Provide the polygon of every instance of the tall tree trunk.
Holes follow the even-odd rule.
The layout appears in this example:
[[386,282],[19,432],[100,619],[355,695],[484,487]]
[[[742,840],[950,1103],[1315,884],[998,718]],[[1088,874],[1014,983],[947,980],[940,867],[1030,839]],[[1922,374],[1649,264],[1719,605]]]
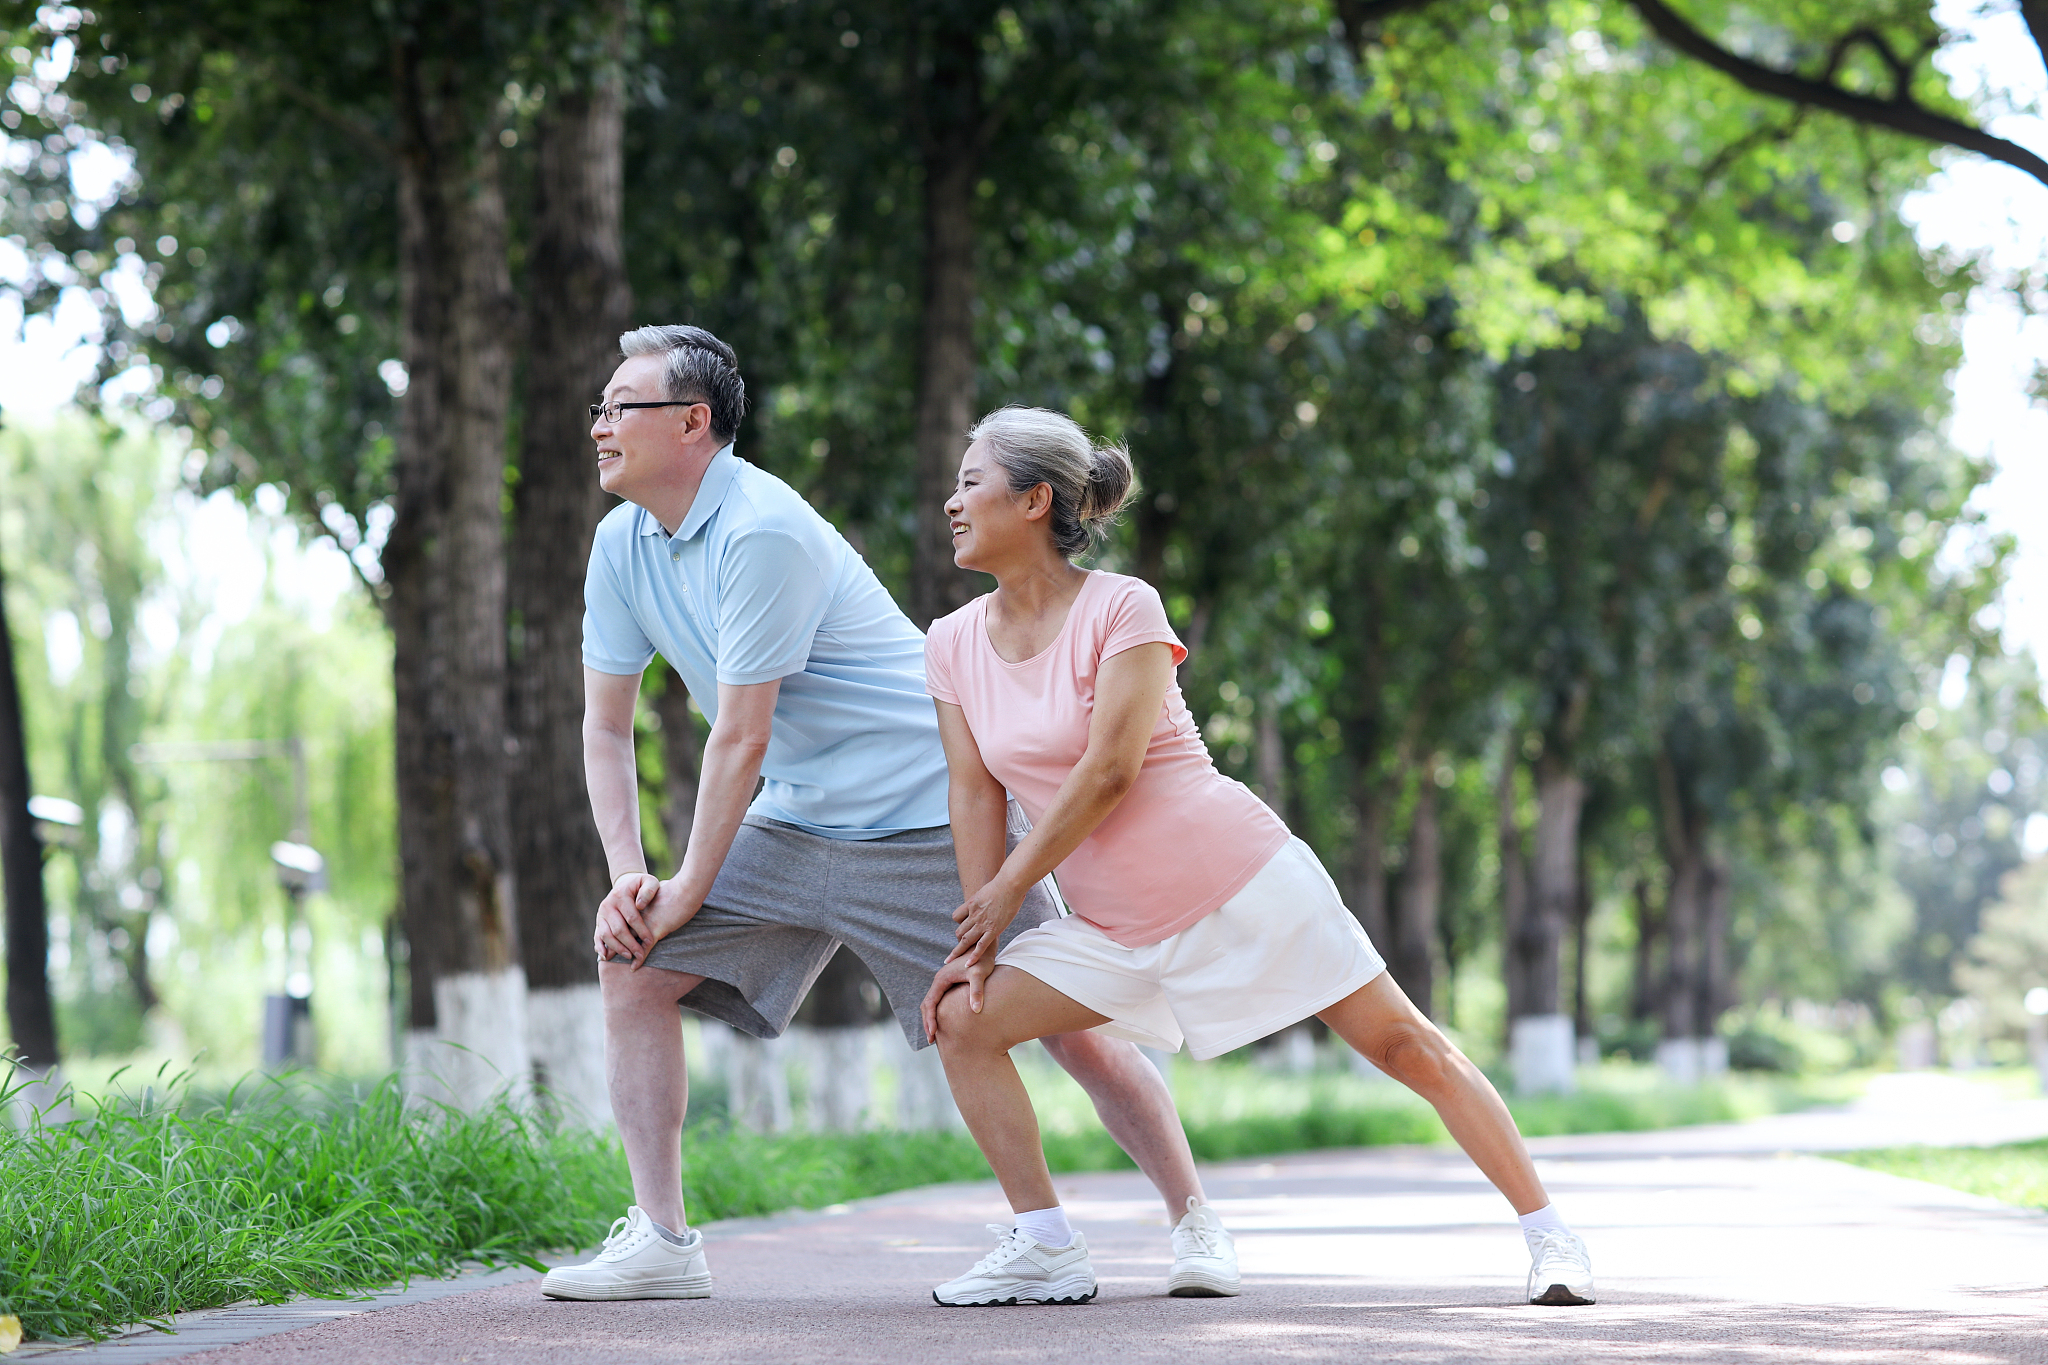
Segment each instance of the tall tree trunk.
[[974,202],[981,161],[984,117],[979,59],[981,25],[944,6],[922,44],[912,82],[921,110],[924,209],[922,287],[915,437],[916,478],[910,615],[921,628],[967,602],[976,592],[976,579],[953,565],[951,540],[943,508],[955,485],[966,430],[975,418],[974,304],[976,295]]
[[483,136],[462,117],[457,78],[427,70],[417,46],[399,50],[401,276],[408,389],[399,434],[397,515],[385,557],[394,635],[401,874],[412,981],[412,1015],[407,1064],[423,1091],[471,1108],[503,1086],[522,1091],[530,1082],[506,777],[506,580],[502,507],[515,307],[507,265],[507,227],[495,136]]
[[611,1115],[604,1070],[602,1007],[591,943],[594,911],[608,890],[606,860],[587,801],[581,740],[583,579],[594,531],[609,502],[597,485],[587,413],[615,367],[617,337],[630,325],[632,303],[621,247],[623,100],[621,73],[615,64],[593,73],[584,86],[556,90],[538,121],[520,455],[509,572],[516,658],[509,674],[511,724],[519,745],[510,773],[521,951],[528,985],[528,1027],[536,1082],[573,1112],[602,1125]]
[[1392,962],[1392,928],[1388,917],[1385,857],[1388,817],[1386,792],[1383,784],[1361,771],[1354,780],[1353,802],[1358,827],[1353,845],[1351,910],[1381,955]]
[[673,863],[679,865],[688,845],[693,826],[701,759],[701,744],[687,689],[680,675],[664,662],[664,687],[653,703],[662,728],[663,782],[659,813]]
[[1570,764],[1555,748],[1548,748],[1535,764],[1535,789],[1538,811],[1525,912],[1506,946],[1510,1010],[1509,1041],[1516,1088],[1523,1093],[1560,1092],[1573,1089],[1577,1056],[1571,1018],[1562,1013],[1561,984],[1562,946],[1578,901],[1579,823],[1587,789]]
[[1438,790],[1433,777],[1435,760],[1424,761],[1415,809],[1412,817],[1394,915],[1393,952],[1389,961],[1396,981],[1423,1014],[1433,1016],[1433,990],[1442,868]]
[[1593,1035],[1593,1021],[1588,993],[1588,970],[1590,918],[1593,906],[1592,891],[1584,840],[1580,840],[1576,871],[1577,895],[1574,903],[1571,930],[1573,943],[1573,1010],[1574,1032],[1582,1047]]
[[1658,973],[1657,948],[1663,937],[1664,925],[1661,913],[1654,903],[1648,878],[1639,874],[1634,885],[1636,943],[1634,947],[1630,1005],[1630,1018],[1638,1023],[1657,1016],[1660,979]]
[[[1141,495],[1131,511],[1135,534],[1135,560],[1132,571],[1160,592],[1165,593],[1166,551],[1179,516],[1179,501],[1174,493],[1156,482],[1150,486],[1141,485]],[[1180,352],[1169,347],[1167,361],[1156,373],[1148,372],[1139,392],[1136,430],[1149,436],[1152,449],[1168,446],[1168,407],[1180,367]],[[1171,303],[1160,306],[1160,319],[1171,333],[1177,330]],[[1157,479],[1160,469],[1158,462],[1149,462]]]
[[1660,816],[1669,877],[1663,920],[1667,951],[1661,1006],[1665,1042],[1688,1042],[1699,1037],[1697,1006],[1698,945],[1704,872],[1697,823],[1683,797],[1676,768],[1668,753],[1659,753],[1657,764]]
[[1695,992],[1694,1017],[1699,1037],[1706,1041],[1717,1037],[1719,1018],[1733,1003],[1728,936],[1732,888],[1730,871],[1725,860],[1709,851],[1704,858],[1698,932],[1698,965]]
[[1287,814],[1287,757],[1280,719],[1280,706],[1276,699],[1266,698],[1260,703],[1256,724],[1254,754],[1259,794],[1268,806],[1285,820]]
[[0,572],[0,876],[4,876],[8,1027],[14,1054],[27,1069],[45,1077],[58,1062],[57,1035],[47,973],[48,929],[41,843],[28,808],[32,790],[27,762],[25,726],[5,605],[5,577]]
[[1509,732],[1504,745],[1501,769],[1496,788],[1496,839],[1499,856],[1504,974],[1507,996],[1507,1022],[1527,1014],[1522,992],[1525,976],[1513,968],[1515,952],[1530,914],[1528,870],[1524,835],[1519,822],[1517,780],[1519,766],[1513,732]]
[[1512,947],[1513,970],[1519,977],[1520,1017],[1555,1016],[1561,1012],[1562,944],[1577,903],[1579,818],[1585,797],[1585,784],[1566,759],[1547,750],[1534,766],[1538,812],[1531,866],[1529,910]]
[[662,726],[663,780],[660,816],[668,840],[671,861],[678,866],[687,848],[693,825],[701,761],[701,744],[687,689],[680,675],[664,662],[664,687],[653,704]]

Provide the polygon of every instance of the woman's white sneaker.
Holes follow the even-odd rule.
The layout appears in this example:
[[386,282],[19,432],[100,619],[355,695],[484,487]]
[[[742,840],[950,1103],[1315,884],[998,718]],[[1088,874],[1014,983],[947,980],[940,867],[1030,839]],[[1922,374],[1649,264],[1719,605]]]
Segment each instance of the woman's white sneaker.
[[615,1221],[598,1256],[587,1264],[553,1269],[542,1281],[541,1292],[550,1298],[576,1300],[609,1300],[710,1298],[711,1282],[700,1230],[692,1229],[682,1244],[673,1241],[637,1206],[632,1206],[626,1216]]
[[1528,1283],[1528,1301],[1534,1305],[1584,1305],[1596,1302],[1589,1254],[1582,1240],[1570,1231],[1554,1229],[1525,1234],[1533,1258]]
[[1176,1297],[1232,1297],[1241,1293],[1241,1281],[1233,1240],[1212,1208],[1191,1197],[1187,1200],[1188,1211],[1171,1233],[1175,1260],[1168,1279],[1168,1295]]
[[986,1225],[1000,1238],[997,1247],[965,1274],[934,1289],[933,1300],[943,1306],[986,1306],[1028,1304],[1082,1304],[1094,1299],[1097,1287],[1084,1237],[1076,1232],[1070,1247],[1046,1248],[1024,1233],[998,1225]]

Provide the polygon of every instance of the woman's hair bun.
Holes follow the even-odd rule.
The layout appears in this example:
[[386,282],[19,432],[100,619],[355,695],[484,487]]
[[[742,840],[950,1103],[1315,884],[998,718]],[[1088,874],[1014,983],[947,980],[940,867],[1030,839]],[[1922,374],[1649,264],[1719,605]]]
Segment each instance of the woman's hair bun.
[[1092,448],[1088,484],[1077,511],[1079,519],[1089,523],[1113,521],[1130,499],[1135,478],[1134,470],[1128,451],[1121,443],[1108,443]]

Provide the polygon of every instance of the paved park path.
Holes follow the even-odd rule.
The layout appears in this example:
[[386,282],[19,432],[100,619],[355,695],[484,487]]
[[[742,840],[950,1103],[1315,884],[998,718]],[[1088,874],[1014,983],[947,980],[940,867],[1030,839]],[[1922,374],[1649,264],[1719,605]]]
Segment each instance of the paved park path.
[[1660,1133],[1545,1139],[1534,1142],[1546,1182],[1593,1250],[1602,1301],[1584,1309],[1535,1308],[1519,1302],[1527,1260],[1506,1206],[1458,1153],[1408,1148],[1306,1154],[1209,1168],[1208,1189],[1238,1237],[1247,1291],[1235,1300],[1176,1300],[1163,1297],[1167,1224],[1143,1180],[1125,1173],[1061,1177],[1062,1196],[1093,1247],[1102,1293],[1087,1307],[941,1310],[927,1292],[988,1249],[982,1225],[1005,1215],[992,1183],[906,1191],[838,1211],[718,1224],[709,1230],[716,1295],[710,1301],[586,1304],[545,1301],[524,1270],[424,1290],[439,1297],[364,1312],[362,1304],[307,1304],[196,1315],[180,1339],[154,1335],[50,1354],[50,1361],[139,1362],[176,1356],[191,1365],[321,1365],[364,1362],[710,1363],[909,1362],[1080,1362],[1409,1361],[2048,1362],[2048,1216],[1799,1153],[1905,1142],[1999,1141],[2048,1135],[2048,1101],[2004,1102],[1947,1077],[1894,1077],[1854,1111]]

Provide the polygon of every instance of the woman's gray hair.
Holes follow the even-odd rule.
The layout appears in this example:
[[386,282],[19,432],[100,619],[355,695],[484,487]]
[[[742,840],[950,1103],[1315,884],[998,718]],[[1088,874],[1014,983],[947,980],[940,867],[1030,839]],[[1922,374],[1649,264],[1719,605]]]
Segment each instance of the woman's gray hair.
[[719,440],[732,441],[746,408],[745,388],[732,348],[705,329],[687,325],[649,325],[624,333],[620,338],[621,355],[628,358],[654,354],[666,355],[662,392],[665,399],[707,403],[711,410],[710,428]]
[[986,415],[968,431],[969,444],[984,440],[1005,472],[1012,492],[1023,493],[1041,483],[1051,488],[1052,502],[1049,520],[1055,548],[1070,559],[1096,544],[1134,493],[1135,473],[1127,450],[1119,443],[1094,444],[1081,426],[1065,414],[1045,409],[1012,405]]

